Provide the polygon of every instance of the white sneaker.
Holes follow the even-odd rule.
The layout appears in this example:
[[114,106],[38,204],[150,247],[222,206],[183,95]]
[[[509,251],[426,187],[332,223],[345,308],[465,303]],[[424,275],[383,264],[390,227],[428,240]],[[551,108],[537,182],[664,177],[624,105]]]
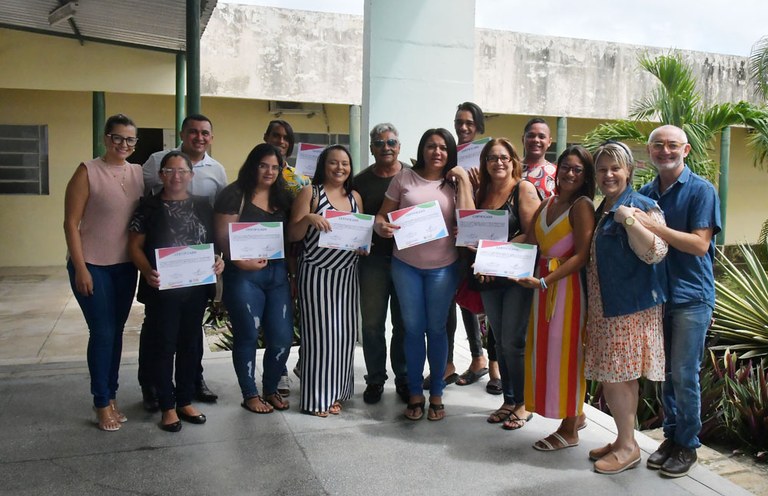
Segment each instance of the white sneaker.
[[286,397],[290,395],[290,389],[291,381],[287,374],[286,375],[282,375],[278,383],[277,391],[283,396]]

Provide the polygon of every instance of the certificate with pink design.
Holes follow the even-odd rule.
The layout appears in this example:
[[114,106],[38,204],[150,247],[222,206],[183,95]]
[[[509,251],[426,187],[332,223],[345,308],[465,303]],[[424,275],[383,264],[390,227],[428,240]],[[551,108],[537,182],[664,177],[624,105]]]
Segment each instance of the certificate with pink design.
[[533,276],[537,254],[537,249],[535,245],[485,240],[479,240],[474,266],[474,274],[478,274],[501,277],[519,278]]
[[160,283],[159,289],[163,290],[216,283],[214,268],[215,259],[213,245],[206,244],[161,248],[155,249],[156,269],[159,273]]
[[230,260],[269,259],[280,259],[284,258],[283,222],[236,222],[229,225]]
[[442,212],[436,200],[389,212],[388,216],[389,222],[400,227],[394,231],[394,238],[399,250],[447,237],[448,233]]
[[508,212],[505,210],[479,210],[457,209],[457,224],[458,230],[456,242],[456,246],[471,246],[476,247],[480,239],[499,241],[508,241]]
[[328,221],[331,226],[331,230],[326,232],[320,232],[317,246],[335,249],[355,251],[359,249],[370,252],[374,221],[374,216],[365,214],[333,210],[329,210],[324,211],[324,216]]

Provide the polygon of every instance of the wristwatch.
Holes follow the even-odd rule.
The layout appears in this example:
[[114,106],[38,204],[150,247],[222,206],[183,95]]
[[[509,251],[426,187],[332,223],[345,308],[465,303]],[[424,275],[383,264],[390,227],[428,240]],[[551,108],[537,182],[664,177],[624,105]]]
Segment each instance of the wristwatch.
[[633,225],[636,221],[636,219],[632,216],[628,216],[630,217],[626,217],[624,221],[625,226],[629,227]]

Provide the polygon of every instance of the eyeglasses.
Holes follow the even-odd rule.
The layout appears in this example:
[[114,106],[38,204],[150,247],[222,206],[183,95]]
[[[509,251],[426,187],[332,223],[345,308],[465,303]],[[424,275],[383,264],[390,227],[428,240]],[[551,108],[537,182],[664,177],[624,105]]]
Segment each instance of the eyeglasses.
[[500,161],[503,163],[507,163],[512,159],[508,156],[504,155],[490,155],[486,157],[486,162],[489,163],[494,163],[498,161]]
[[582,167],[564,166],[560,166],[559,171],[559,173],[561,173],[565,175],[569,173],[572,173],[577,176],[582,174],[584,172],[584,168]]
[[687,143],[673,142],[655,141],[650,144],[652,149],[656,151],[662,151],[665,147],[672,152],[676,152],[682,149]]
[[134,147],[138,141],[138,137],[124,137],[118,134],[107,134],[113,144],[119,145],[125,142],[128,147]]
[[384,147],[385,144],[391,148],[392,148],[396,147],[399,143],[400,142],[396,139],[389,139],[385,140],[377,139],[372,142],[372,145],[376,148],[380,148]]
[[455,119],[454,122],[455,127],[465,126],[470,127],[475,127],[475,122],[471,120],[467,120]]
[[174,175],[185,176],[191,173],[190,169],[168,168],[162,168],[161,171],[162,174],[167,177],[170,177]]
[[259,170],[266,171],[276,172],[280,170],[280,166],[279,165],[275,165],[263,163],[259,163],[258,166]]

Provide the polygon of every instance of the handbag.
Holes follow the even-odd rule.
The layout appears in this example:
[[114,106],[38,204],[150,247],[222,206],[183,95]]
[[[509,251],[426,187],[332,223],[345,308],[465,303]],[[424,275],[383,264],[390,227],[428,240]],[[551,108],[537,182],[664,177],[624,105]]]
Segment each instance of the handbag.
[[455,300],[458,305],[476,315],[484,313],[484,308],[480,292],[471,288],[470,287],[469,278],[465,277],[461,282],[457,290]]

